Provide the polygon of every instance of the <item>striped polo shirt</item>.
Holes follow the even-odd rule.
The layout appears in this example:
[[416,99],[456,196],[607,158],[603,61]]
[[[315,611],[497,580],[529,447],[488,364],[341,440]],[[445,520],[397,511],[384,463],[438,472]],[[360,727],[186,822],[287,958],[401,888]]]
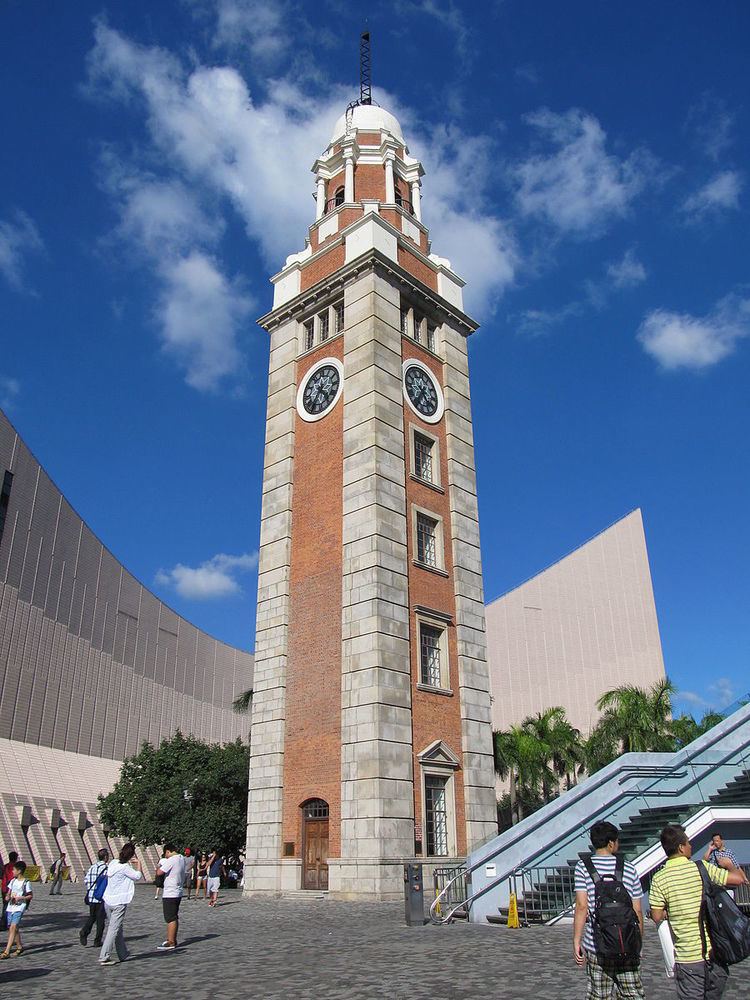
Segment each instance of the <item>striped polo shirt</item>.
[[[700,962],[703,958],[703,950],[699,919],[702,896],[702,879],[695,863],[682,855],[669,858],[663,868],[654,874],[649,895],[650,907],[666,908],[675,947],[675,960],[680,963]],[[711,880],[722,887],[727,883],[728,871],[702,861]],[[706,928],[706,938],[709,948],[708,933]]]

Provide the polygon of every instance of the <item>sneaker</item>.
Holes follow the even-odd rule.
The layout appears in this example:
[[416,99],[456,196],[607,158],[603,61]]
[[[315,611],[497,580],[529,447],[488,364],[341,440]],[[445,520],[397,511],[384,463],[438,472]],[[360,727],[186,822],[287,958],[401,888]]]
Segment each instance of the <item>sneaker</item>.
[[176,945],[170,945],[165,942],[158,946],[157,946],[156,950],[163,951],[171,951],[176,950]]
[[82,946],[87,946],[87,936],[82,929],[79,932],[79,941]]
[[100,966],[113,966],[118,963],[112,958],[108,958],[99,962]]

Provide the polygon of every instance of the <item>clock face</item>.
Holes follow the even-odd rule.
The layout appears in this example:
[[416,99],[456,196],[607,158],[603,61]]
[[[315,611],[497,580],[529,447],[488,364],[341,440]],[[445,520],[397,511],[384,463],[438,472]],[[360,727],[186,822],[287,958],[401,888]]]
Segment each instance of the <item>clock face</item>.
[[440,402],[437,388],[432,377],[425,368],[413,364],[406,367],[404,374],[404,384],[408,398],[412,405],[419,414],[426,418],[436,418]]
[[338,367],[331,363],[325,363],[315,368],[304,385],[301,402],[305,414],[310,418],[317,418],[321,416],[331,407],[338,397],[341,381],[341,375]]

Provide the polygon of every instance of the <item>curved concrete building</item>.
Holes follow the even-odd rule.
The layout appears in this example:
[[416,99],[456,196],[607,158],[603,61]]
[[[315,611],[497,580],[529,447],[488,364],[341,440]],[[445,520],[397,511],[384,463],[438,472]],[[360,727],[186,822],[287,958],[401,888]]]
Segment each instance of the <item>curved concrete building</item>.
[[98,793],[108,791],[118,776],[120,761],[147,740],[156,745],[178,729],[210,742],[224,742],[247,736],[249,722],[231,711],[232,698],[252,685],[253,657],[200,631],[164,604],[126,570],[78,516],[0,410],[0,852],[16,848],[28,860],[46,867],[60,846],[67,851],[75,875],[79,876],[104,838],[94,809]]

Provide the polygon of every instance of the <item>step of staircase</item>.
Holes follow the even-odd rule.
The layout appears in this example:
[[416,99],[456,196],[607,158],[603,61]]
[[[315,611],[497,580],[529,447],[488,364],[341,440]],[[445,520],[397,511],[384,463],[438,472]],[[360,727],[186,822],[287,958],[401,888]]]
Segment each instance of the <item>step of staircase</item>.
[[282,897],[283,899],[308,902],[326,900],[329,895],[328,890],[288,890],[283,892]]

